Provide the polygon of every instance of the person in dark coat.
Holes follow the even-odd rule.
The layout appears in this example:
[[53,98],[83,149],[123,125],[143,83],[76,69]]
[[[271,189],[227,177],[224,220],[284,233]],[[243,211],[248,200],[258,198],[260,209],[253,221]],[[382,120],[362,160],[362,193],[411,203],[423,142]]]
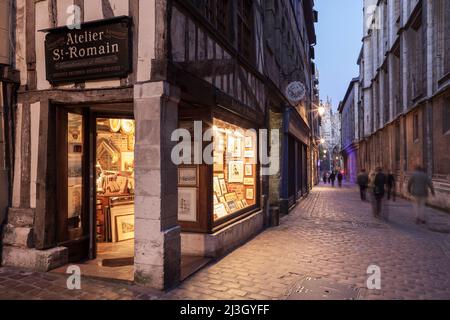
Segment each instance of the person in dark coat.
[[330,178],[332,186],[333,188],[335,185],[336,175],[333,171],[330,176]]
[[341,189],[342,186],[343,176],[341,172],[339,172],[337,176],[338,184]]
[[[383,173],[382,168],[378,167],[376,171],[376,175],[375,175],[373,184],[374,202],[374,216],[378,218],[383,218],[383,214],[382,210],[383,200],[385,193],[385,186],[387,183],[387,179],[385,174]],[[384,219],[388,221],[387,213],[386,211],[384,214]]]
[[323,180],[324,184],[327,184],[328,178],[327,176],[327,172],[324,172],[323,175]]
[[396,199],[396,195],[395,188],[396,184],[394,175],[393,174],[390,170],[387,176],[387,200],[390,200],[392,195],[393,202],[394,201],[395,203]]
[[368,196],[366,196],[369,183],[369,177],[365,169],[362,169],[360,174],[358,175],[357,180],[357,184],[359,185],[360,191],[360,196],[362,201],[366,201],[367,197]]

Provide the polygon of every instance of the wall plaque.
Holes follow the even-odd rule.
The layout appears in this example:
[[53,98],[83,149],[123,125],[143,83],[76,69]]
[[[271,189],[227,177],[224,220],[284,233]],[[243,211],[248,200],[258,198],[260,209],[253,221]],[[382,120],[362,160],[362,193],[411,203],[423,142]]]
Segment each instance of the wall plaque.
[[49,82],[53,84],[95,79],[117,77],[123,77],[132,71],[131,62],[131,38],[131,18],[126,16],[122,16],[110,19],[94,21],[81,24],[81,29],[71,29],[64,27],[42,30],[47,33],[45,40],[46,68],[46,77]]

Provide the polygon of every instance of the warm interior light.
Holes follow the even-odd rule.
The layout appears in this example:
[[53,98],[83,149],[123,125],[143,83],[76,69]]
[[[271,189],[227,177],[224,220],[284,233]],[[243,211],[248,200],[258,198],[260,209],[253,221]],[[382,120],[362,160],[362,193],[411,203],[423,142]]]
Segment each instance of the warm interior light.
[[320,116],[323,116],[325,112],[325,108],[322,106],[321,105],[318,109],[318,112]]

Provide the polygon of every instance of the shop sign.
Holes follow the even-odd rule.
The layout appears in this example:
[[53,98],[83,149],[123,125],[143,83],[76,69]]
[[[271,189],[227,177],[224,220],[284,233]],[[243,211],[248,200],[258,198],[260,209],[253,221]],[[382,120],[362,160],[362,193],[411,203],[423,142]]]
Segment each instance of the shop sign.
[[124,16],[111,19],[94,21],[82,24],[80,29],[70,29],[67,27],[62,27],[53,29],[41,30],[47,32],[45,40],[46,70],[46,76],[48,81],[53,84],[95,79],[117,77],[123,77],[131,72],[131,18]]
[[294,103],[298,103],[304,98],[306,94],[306,90],[305,86],[302,82],[296,81],[294,81],[289,84],[286,88],[286,92],[285,93],[288,100]]

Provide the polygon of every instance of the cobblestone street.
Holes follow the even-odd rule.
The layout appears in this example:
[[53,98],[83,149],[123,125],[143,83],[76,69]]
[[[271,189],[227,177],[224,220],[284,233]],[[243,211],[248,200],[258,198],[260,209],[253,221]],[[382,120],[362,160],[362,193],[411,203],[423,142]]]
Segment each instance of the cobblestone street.
[[[450,234],[430,230],[425,226],[414,225],[412,205],[404,200],[389,203],[390,222],[383,222],[372,217],[370,204],[361,202],[356,188],[347,186],[341,189],[319,186],[287,216],[281,219],[280,227],[268,229],[249,242],[222,259],[206,267],[185,281],[176,289],[164,294],[146,289],[117,282],[108,282],[94,279],[82,278],[82,290],[69,291],[66,287],[66,280],[64,276],[51,273],[42,274],[21,271],[0,267],[0,299],[226,299],[286,299],[301,296],[297,291],[306,278],[320,279],[331,291],[335,288],[349,288],[357,299],[450,299]],[[367,269],[372,264],[381,268],[381,290],[366,290]],[[429,208],[431,229],[449,230],[450,216]],[[308,299],[308,292],[302,296]]]

